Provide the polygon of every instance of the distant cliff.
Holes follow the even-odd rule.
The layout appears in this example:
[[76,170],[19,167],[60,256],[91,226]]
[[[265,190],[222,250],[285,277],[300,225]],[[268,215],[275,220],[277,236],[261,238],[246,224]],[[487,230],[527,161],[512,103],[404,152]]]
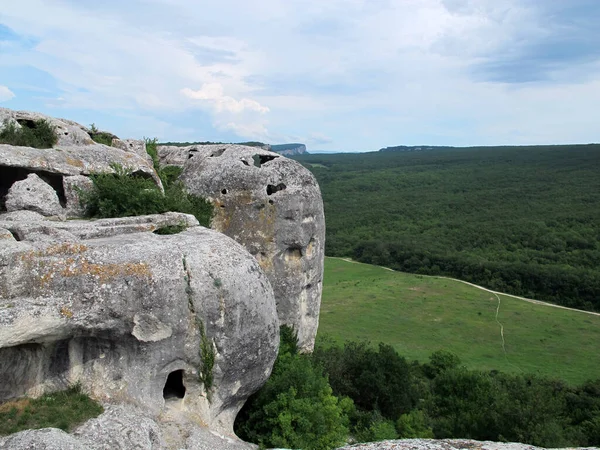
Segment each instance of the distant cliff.
[[390,147],[382,148],[378,151],[382,152],[397,151],[405,152],[420,151],[429,150],[452,149],[456,147],[444,146],[406,146],[400,145],[402,146],[394,146]]
[[276,152],[285,156],[289,156],[308,153],[304,144],[296,143],[290,143],[288,144],[271,145],[271,151]]

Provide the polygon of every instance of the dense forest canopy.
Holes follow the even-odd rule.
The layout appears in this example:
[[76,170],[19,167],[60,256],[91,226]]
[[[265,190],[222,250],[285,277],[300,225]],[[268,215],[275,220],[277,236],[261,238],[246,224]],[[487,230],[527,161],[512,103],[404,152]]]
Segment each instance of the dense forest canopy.
[[294,157],[311,170],[317,178],[323,194],[327,224],[326,254],[332,256],[349,256],[364,262],[388,266],[398,270],[435,275],[449,275],[505,292],[546,300],[573,307],[600,311],[600,144],[564,146],[442,148],[420,151],[389,151],[358,154],[301,155]]

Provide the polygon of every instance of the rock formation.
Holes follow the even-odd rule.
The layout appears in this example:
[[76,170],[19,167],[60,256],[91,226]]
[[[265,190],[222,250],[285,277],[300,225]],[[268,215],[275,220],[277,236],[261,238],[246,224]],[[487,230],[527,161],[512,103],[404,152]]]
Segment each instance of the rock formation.
[[297,162],[258,148],[235,145],[196,145],[188,147],[158,147],[158,153],[162,164],[182,165],[184,169],[180,178],[191,193],[205,197],[214,202],[216,209],[211,227],[231,237],[243,245],[259,262],[271,282],[275,295],[280,323],[293,326],[298,333],[299,345],[303,351],[312,351],[317,330],[322,286],[325,232],[323,205],[318,185],[312,174]]
[[[84,221],[54,222],[32,212],[17,212],[0,216],[0,310],[0,401],[25,395],[34,396],[78,382],[96,398],[140,405],[157,416],[172,401],[214,429],[231,434],[235,416],[249,395],[256,391],[268,378],[278,348],[278,325],[272,289],[256,260],[234,241],[222,234],[198,226],[193,216],[174,213],[90,222]],[[148,232],[163,226],[181,224],[192,225],[185,231],[171,236],[161,236]]]
[[[176,213],[114,219],[81,220],[80,192],[91,187],[90,173],[115,172],[115,163],[162,186],[143,141],[112,139],[112,147],[92,141],[95,131],[70,121],[37,114],[0,108],[0,126],[33,127],[39,118],[48,121],[58,134],[58,142],[51,150],[0,144],[0,402],[22,396],[38,396],[79,382],[88,394],[105,404],[106,412],[69,434],[53,429],[23,432],[0,439],[0,448],[195,448],[247,448],[246,444],[213,436],[214,431],[233,437],[233,420],[243,404],[268,378],[278,350],[280,322],[296,327],[303,350],[312,349],[317,328],[323,267],[324,217],[319,188],[311,174],[297,163],[262,149],[238,146],[162,149],[162,162],[184,166],[182,179],[191,193],[210,198],[217,207],[212,230],[201,227],[193,216]],[[169,236],[153,233],[172,226],[184,227],[184,231]]]

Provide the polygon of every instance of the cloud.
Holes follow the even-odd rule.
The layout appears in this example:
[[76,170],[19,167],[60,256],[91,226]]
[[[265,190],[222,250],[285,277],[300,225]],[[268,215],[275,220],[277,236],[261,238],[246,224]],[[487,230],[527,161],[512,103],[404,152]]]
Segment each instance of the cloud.
[[224,95],[224,91],[223,86],[219,83],[208,83],[203,85],[201,89],[196,91],[189,88],[185,88],[181,90],[182,95],[194,100],[202,100],[206,101],[213,106],[218,113],[225,112],[235,113],[237,114],[247,110],[254,111],[263,114],[269,112],[269,108],[260,104],[256,101],[247,98],[243,98],[239,101],[229,96]]
[[[101,2],[23,0],[6,3],[0,10],[0,83],[18,92],[14,107],[35,109],[89,123],[93,121],[123,136],[155,123],[168,141],[177,138],[228,141],[240,138],[284,142],[289,139],[329,148],[366,150],[402,143],[472,144],[572,140],[587,141],[595,132],[588,119],[596,114],[590,99],[597,99],[600,56],[600,3],[596,0],[380,0],[263,0],[256,2],[225,0],[203,4],[181,0],[108,0]],[[98,116],[110,122],[100,124]],[[152,128],[145,135],[158,133]]]
[[10,100],[15,97],[15,95],[8,87],[1,85],[0,86],[0,102],[2,102]]

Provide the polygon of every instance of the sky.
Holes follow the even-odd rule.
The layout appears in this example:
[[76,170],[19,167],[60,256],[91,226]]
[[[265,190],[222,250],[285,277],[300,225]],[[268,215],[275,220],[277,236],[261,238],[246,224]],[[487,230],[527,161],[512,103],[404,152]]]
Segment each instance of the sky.
[[110,131],[123,138],[157,137],[160,141],[211,141],[234,142],[254,140],[270,143],[303,142],[309,150],[366,151],[397,145],[519,145],[599,142],[598,110],[600,98],[600,0],[201,0],[4,0],[0,12],[0,107],[37,111]]

